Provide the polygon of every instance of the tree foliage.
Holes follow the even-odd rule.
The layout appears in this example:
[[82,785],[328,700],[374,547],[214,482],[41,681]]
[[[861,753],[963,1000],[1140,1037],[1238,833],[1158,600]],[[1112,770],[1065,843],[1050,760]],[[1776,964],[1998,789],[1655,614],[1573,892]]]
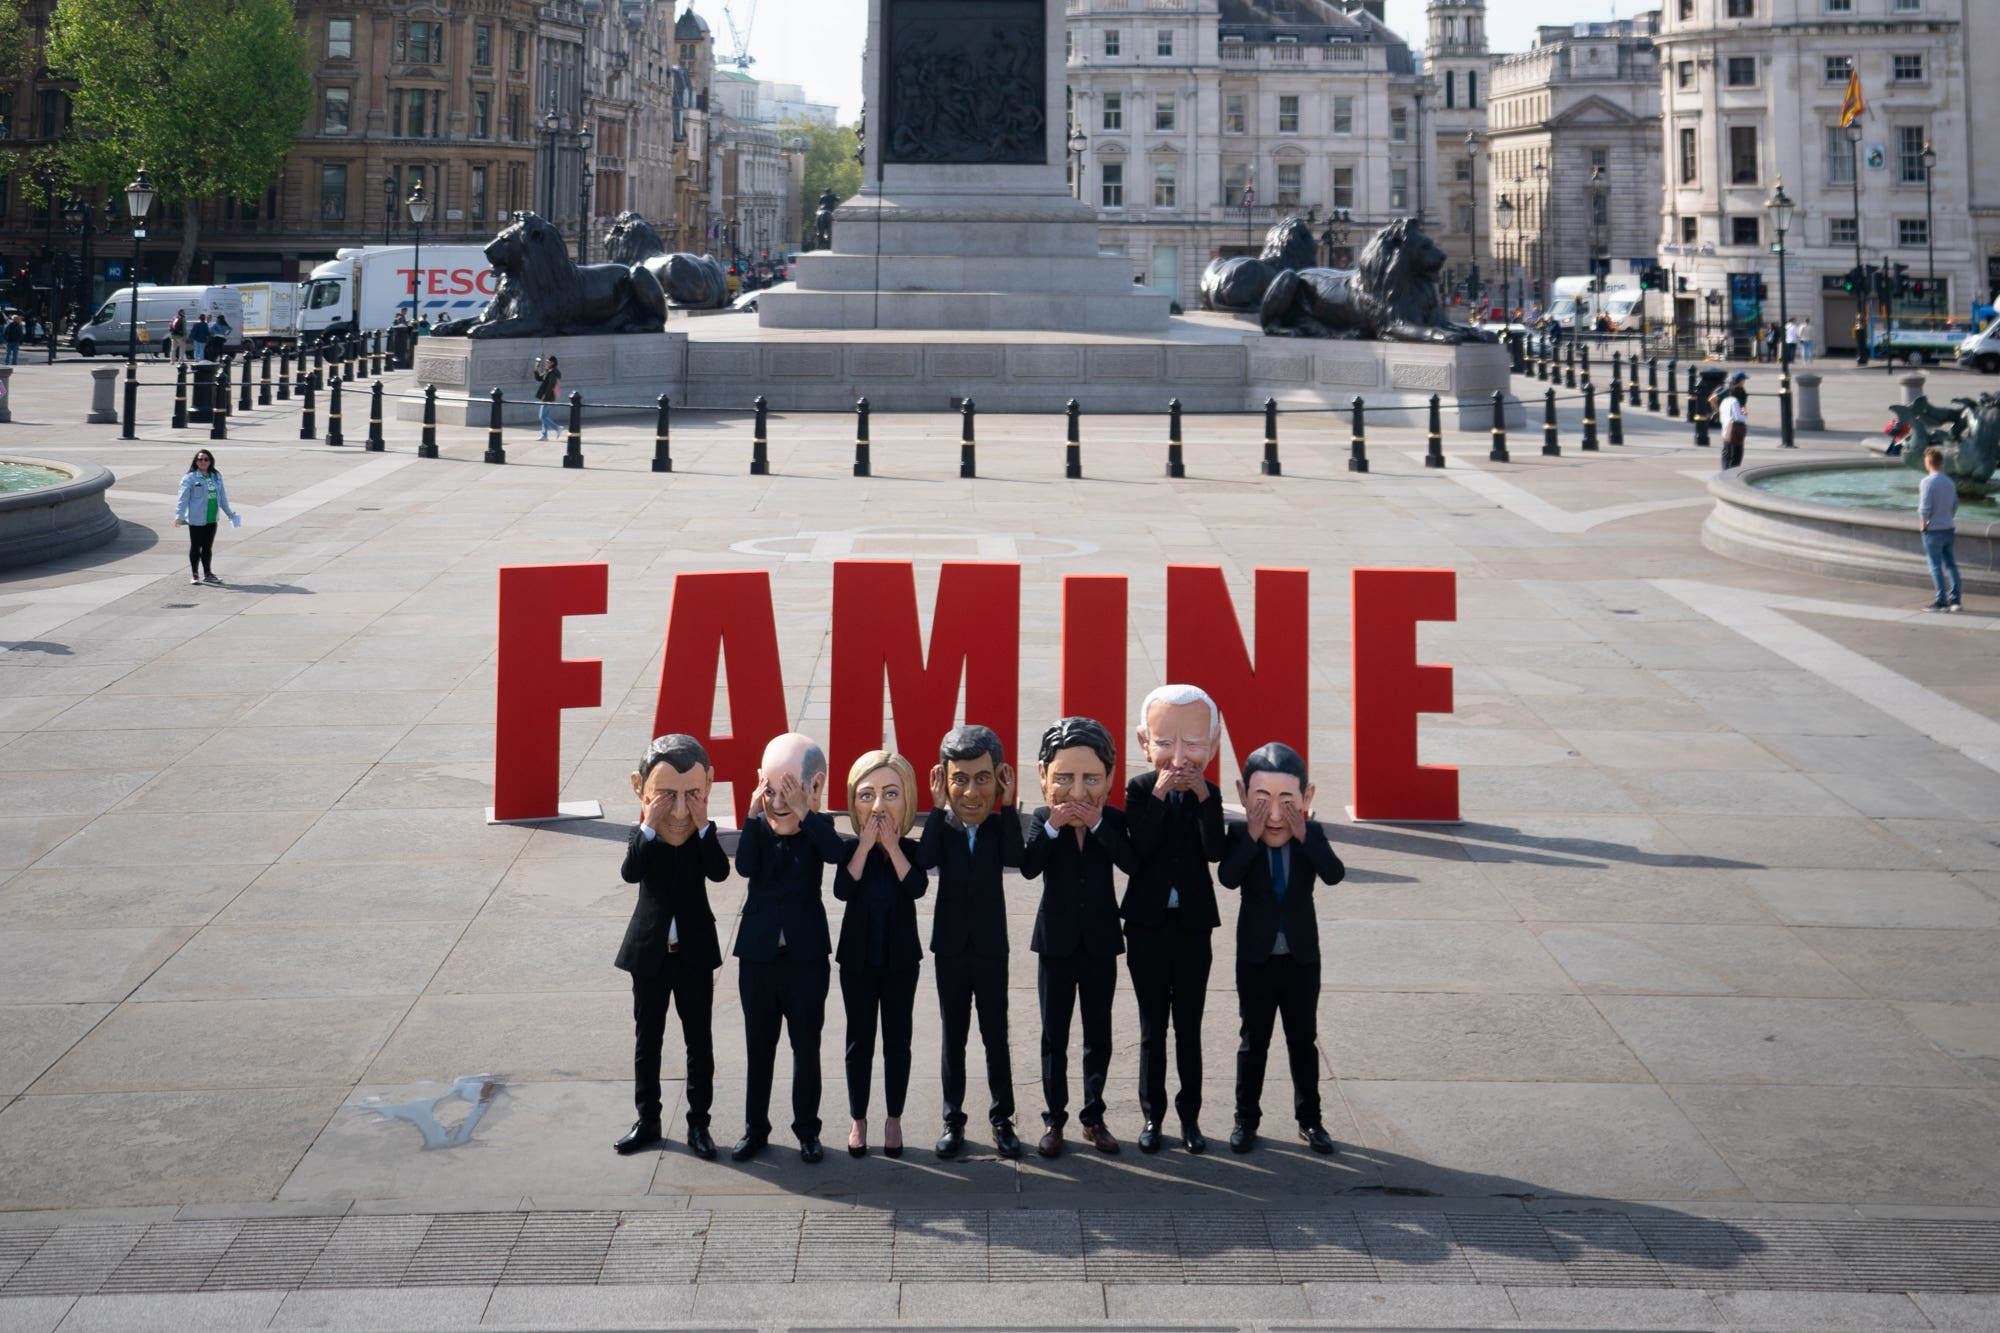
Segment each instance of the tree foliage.
[[807,141],[800,207],[806,236],[812,235],[812,223],[822,191],[831,188],[837,201],[844,201],[859,191],[863,179],[861,165],[854,160],[859,140],[854,126],[831,126],[803,120],[789,120],[779,127],[780,140],[787,143],[796,136]]
[[52,73],[78,82],[73,95],[75,133],[65,151],[77,177],[118,190],[143,164],[158,192],[157,218],[173,203],[184,204],[186,221],[175,279],[184,280],[196,246],[199,202],[216,198],[257,199],[273,182],[314,101],[306,45],[289,0],[55,0],[46,55]]

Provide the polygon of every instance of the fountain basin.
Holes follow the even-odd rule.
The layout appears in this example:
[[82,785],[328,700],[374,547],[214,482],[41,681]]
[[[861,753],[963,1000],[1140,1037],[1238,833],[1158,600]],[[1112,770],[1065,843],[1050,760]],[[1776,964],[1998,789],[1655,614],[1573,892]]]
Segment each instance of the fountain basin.
[[101,465],[17,456],[0,456],[0,466],[9,467],[9,476],[22,480],[40,480],[37,471],[53,474],[53,481],[24,490],[0,492],[0,568],[14,568],[92,549],[116,539],[121,524],[109,507],[107,493],[116,478]]
[[[1931,582],[1915,515],[1914,474],[1898,459],[1873,461],[1829,460],[1770,463],[1744,467],[1717,476],[1708,486],[1716,502],[1701,531],[1706,548],[1749,563],[1834,577],[1931,590]],[[2000,594],[2000,518],[1986,516],[1993,503],[1961,500],[1955,554],[1966,590]],[[1873,508],[1860,504],[1873,482],[1885,503],[1907,502],[1907,508]],[[1824,499],[1786,491],[1816,493]]]

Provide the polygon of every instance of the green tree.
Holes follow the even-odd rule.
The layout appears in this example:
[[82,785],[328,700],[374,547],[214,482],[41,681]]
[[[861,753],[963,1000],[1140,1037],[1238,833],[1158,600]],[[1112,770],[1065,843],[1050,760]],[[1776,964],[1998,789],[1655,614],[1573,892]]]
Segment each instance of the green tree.
[[799,206],[804,220],[803,234],[810,238],[821,192],[831,187],[837,201],[843,202],[859,191],[863,179],[861,165],[855,161],[858,140],[856,127],[827,125],[801,120],[790,120],[779,128],[780,142],[788,142],[795,137],[806,139],[807,145]]
[[204,199],[260,197],[278,175],[298,129],[312,109],[313,95],[306,45],[289,0],[56,0],[47,43],[47,62],[55,75],[74,80],[75,136],[64,150],[77,177],[118,190],[143,164],[158,191],[157,216],[176,203],[183,205],[185,222],[172,280],[185,282],[199,240],[198,207]]

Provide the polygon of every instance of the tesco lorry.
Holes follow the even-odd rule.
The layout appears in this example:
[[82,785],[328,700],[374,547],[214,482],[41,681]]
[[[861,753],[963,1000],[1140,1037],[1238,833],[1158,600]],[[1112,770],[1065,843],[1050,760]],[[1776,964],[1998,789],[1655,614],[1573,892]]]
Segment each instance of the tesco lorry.
[[302,343],[391,327],[399,310],[409,323],[426,316],[434,325],[447,316],[455,321],[474,317],[486,309],[497,289],[497,278],[481,246],[422,246],[420,274],[416,247],[392,245],[345,248],[334,259],[317,266],[299,286],[296,316],[297,339]]

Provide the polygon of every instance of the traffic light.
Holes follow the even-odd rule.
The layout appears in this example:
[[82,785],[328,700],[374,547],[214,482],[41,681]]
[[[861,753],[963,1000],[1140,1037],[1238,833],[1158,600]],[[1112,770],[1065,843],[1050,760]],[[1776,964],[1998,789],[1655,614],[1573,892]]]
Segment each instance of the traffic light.
[[1892,298],[1892,281],[1889,271],[1885,268],[1871,267],[1872,288],[1874,298],[1877,302],[1887,304]]
[[1864,285],[1862,269],[1857,266],[1849,269],[1841,277],[1843,291],[1849,294],[1853,294]]
[[1911,280],[1908,275],[1908,265],[1897,261],[1893,266],[1892,289],[1897,298],[1907,298],[1911,293]]

